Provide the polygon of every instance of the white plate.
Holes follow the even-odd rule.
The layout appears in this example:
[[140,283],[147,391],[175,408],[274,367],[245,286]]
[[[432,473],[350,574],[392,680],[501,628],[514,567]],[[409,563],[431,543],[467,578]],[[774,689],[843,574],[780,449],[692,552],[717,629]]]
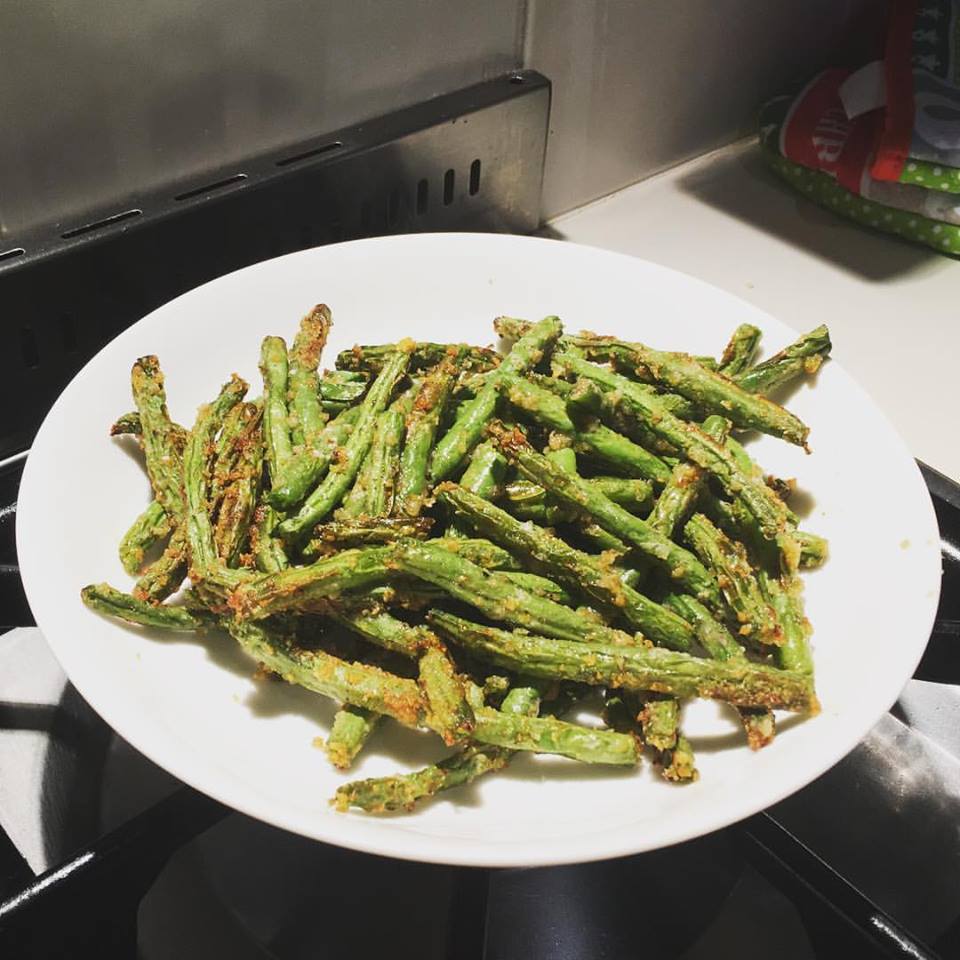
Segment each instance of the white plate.
[[[563,760],[523,758],[509,769],[405,815],[382,818],[333,812],[326,803],[343,777],[311,742],[328,731],[333,705],[296,687],[251,680],[252,664],[225,639],[211,644],[128,628],[85,610],[78,593],[86,582],[129,583],[116,556],[116,542],[150,495],[142,466],[127,444],[107,438],[108,425],[131,406],[128,372],[135,357],[154,352],[162,361],[173,418],[189,426],[198,405],[212,398],[231,370],[247,378],[257,392],[259,342],[267,332],[292,337],[300,316],[319,300],[331,305],[335,324],[326,359],[353,343],[413,338],[491,343],[493,317],[503,313],[533,317],[557,312],[572,331],[585,327],[690,352],[718,354],[734,326],[748,320],[764,329],[764,349],[770,353],[796,337],[793,331],[736,298],[686,276],[644,261],[566,243],[519,237],[445,234],[376,239],[320,248],[264,262],[206,284],[161,307],[109,343],[68,385],[43,424],[26,465],[18,510],[18,550],[25,588],[38,623],[73,683],[105,720],[138,749],[184,781],[245,813],[306,836],[356,849],[410,859],[473,865],[537,865],[605,858],[661,847],[720,828],[784,798],[825,771],[856,744],[896,698],[923,651],[936,610],[940,572],[937,526],[927,492],[909,452],[881,413],[835,360],[825,366],[815,386],[801,386],[789,404],[811,427],[812,456],[767,437],[755,445],[761,464],[780,476],[796,477],[809,500],[808,528],[830,537],[831,560],[806,579],[822,713],[813,719],[784,718],[774,745],[756,754],[746,749],[731,711],[698,702],[685,711],[685,728],[697,754],[700,782],[678,788],[660,781],[649,765],[637,772],[590,768]],[[418,766],[442,754],[434,737],[384,728],[349,777],[378,775]],[[843,361],[842,339],[833,352]]]

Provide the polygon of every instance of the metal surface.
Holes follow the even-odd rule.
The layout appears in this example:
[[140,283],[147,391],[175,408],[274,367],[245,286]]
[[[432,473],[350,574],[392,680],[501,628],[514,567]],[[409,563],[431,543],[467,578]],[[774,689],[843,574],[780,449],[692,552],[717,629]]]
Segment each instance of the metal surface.
[[756,113],[762,102],[788,85],[804,82],[834,58],[845,63],[841,48],[866,48],[883,27],[882,0],[808,0],[804,3],[757,3],[752,0],[657,0],[634,4],[618,0],[530,0],[524,63],[551,76],[556,88],[545,179],[544,216],[558,215],[753,131]]
[[826,861],[861,894],[916,937],[931,944],[945,956],[955,956],[960,949],[960,741],[957,735],[960,707],[960,635],[954,628],[960,620],[960,487],[921,464],[930,489],[940,528],[944,578],[936,624],[924,658],[891,714],[884,717],[852,753],[807,788],[768,811],[769,815],[817,856]]
[[244,162],[250,155],[296,143],[309,131],[330,132],[505,73],[520,65],[522,0],[405,0],[400,4],[375,0],[290,0],[271,4],[232,0],[72,0],[5,0],[0,5],[0,114],[4,119],[4,148],[0,153],[0,238],[40,224],[61,223],[63,232],[83,221],[83,213],[225,164]]
[[20,577],[15,545],[15,527],[17,499],[23,463],[18,461],[5,466],[0,465],[0,630],[16,626],[33,624],[33,617],[28,605]]
[[939,960],[939,955],[877,907],[870,899],[769,814],[759,814],[734,829],[741,838],[748,858],[794,903],[801,914],[817,958],[850,957],[884,957],[893,960]]
[[0,951],[5,956],[27,956],[38,959],[91,954],[110,957],[134,956],[137,939],[137,907],[172,852],[229,813],[225,807],[186,786],[157,805],[77,854],[65,863],[39,877],[0,904]]
[[8,348],[0,353],[0,459],[26,447],[44,414],[68,380],[104,343],[151,309],[199,283],[256,261],[322,243],[378,234],[446,230],[533,231],[538,225],[551,85],[543,76],[527,70],[489,81],[356,126],[210,172],[206,178],[181,183],[161,192],[131,198],[128,205],[104,208],[68,231],[36,230],[16,238],[22,254],[0,261],[0,296],[3,300]]
[[769,814],[869,899],[917,937],[934,944],[956,923],[960,910],[957,896],[960,880],[960,761],[894,716],[885,716],[856,750],[816,782],[770,810]]

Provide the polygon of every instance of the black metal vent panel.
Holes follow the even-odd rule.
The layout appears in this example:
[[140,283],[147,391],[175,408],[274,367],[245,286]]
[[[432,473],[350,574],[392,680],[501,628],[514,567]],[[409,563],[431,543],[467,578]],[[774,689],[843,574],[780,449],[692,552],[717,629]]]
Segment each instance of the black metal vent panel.
[[411,232],[470,230],[529,233],[538,226],[550,93],[549,81],[535,71],[521,71],[458,91],[345,130],[312,139],[149,196],[131,197],[111,209],[95,211],[80,221],[0,241],[0,296],[4,329],[0,363],[0,459],[26,448],[49,407],[67,382],[99,348],[150,310],[200,283],[257,261],[308,247],[360,237]]

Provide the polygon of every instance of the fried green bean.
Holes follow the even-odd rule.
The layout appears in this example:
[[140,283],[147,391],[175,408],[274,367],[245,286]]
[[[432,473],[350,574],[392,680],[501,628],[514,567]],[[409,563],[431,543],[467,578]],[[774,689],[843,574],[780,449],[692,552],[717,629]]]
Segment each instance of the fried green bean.
[[210,510],[215,513],[219,506],[226,488],[232,482],[251,429],[260,424],[262,417],[262,403],[256,402],[236,404],[227,414],[214,443],[211,460],[212,466],[208,494]]
[[325,752],[335,767],[340,770],[348,770],[382,720],[382,715],[362,707],[345,705],[336,712],[329,736],[324,745]]
[[779,578],[761,569],[758,575],[761,587],[766,598],[776,612],[783,634],[783,643],[774,650],[775,661],[781,668],[809,675],[813,675],[813,660],[809,643],[810,625],[803,613],[801,596],[802,586],[798,578],[787,576]]
[[484,499],[492,499],[496,497],[506,474],[507,463],[494,444],[484,441],[474,448],[470,462],[460,481],[460,485]]
[[458,371],[455,357],[447,357],[425,377],[417,394],[406,428],[406,435],[400,459],[395,498],[397,512],[411,517],[418,516],[423,507],[426,489],[429,457],[437,436],[440,421],[450,397]]
[[581,591],[604,608],[622,615],[634,629],[641,631],[652,640],[675,649],[689,650],[694,632],[683,619],[624,584],[616,571],[610,565],[568,545],[560,538],[532,524],[521,523],[496,506],[453,484],[446,484],[436,491],[440,500],[467,517],[474,528],[502,546],[528,560],[532,567],[576,590]]
[[339,515],[346,519],[362,516],[374,518],[387,515],[392,511],[397,468],[399,463],[399,451],[405,427],[403,413],[392,408],[378,414],[369,450],[358,472],[352,488],[347,495]]
[[484,707],[476,714],[476,735],[482,742],[512,749],[559,755],[586,763],[625,766],[635,766],[640,760],[638,744],[632,736],[608,730],[587,728],[550,717],[528,717],[508,714]]
[[248,385],[234,374],[213,403],[200,408],[194,426],[190,432],[183,460],[184,484],[187,508],[185,523],[188,544],[190,577],[194,584],[203,583],[213,589],[222,590],[237,583],[242,575],[241,571],[227,568],[218,555],[208,505],[208,480],[210,472],[209,455],[216,434],[228,412],[243,399]]
[[97,612],[139,625],[180,632],[196,631],[206,625],[206,621],[181,606],[157,604],[142,600],[118,590],[105,583],[86,586],[81,592],[81,598],[86,605]]
[[655,691],[681,697],[696,696],[723,701],[739,706],[765,707],[815,714],[819,708],[810,677],[800,673],[747,662],[709,660],[665,649],[636,646],[613,646],[582,641],[576,642],[483,626],[439,610],[430,610],[427,621],[452,641],[482,656],[497,666],[530,676],[641,691]]
[[114,436],[131,435],[139,437],[142,433],[142,426],[139,412],[135,411],[130,411],[120,416],[111,426],[109,432],[110,436]]
[[[341,812],[352,805],[372,814],[401,809],[411,810],[418,801],[433,796],[442,791],[473,782],[478,777],[504,768],[517,753],[505,748],[472,744],[447,759],[410,774],[357,781],[338,788],[333,802]],[[501,706],[501,712],[509,715],[536,716],[540,702],[539,691],[533,688],[517,687],[507,693]]]
[[321,304],[316,306],[301,319],[299,328],[289,353],[288,372],[289,400],[292,446],[310,445],[315,441],[326,422],[327,418],[320,405],[320,387],[317,370],[332,323],[331,313],[327,305]]
[[671,750],[676,747],[679,735],[680,707],[679,703],[674,697],[656,697],[647,695],[638,714],[644,741],[659,751]]
[[[590,485],[616,503],[635,514],[641,514],[649,509],[652,501],[652,485],[645,480],[616,477],[591,477],[587,481]],[[505,501],[512,509],[519,508],[523,511],[529,510],[538,512],[525,512],[525,518],[536,519],[542,516],[546,519],[558,520],[565,517],[565,511],[550,503],[543,488],[537,484],[524,480],[518,480],[507,484],[504,488],[503,495]],[[551,517],[551,507],[555,508]]]
[[671,469],[658,457],[626,437],[597,422],[584,423],[577,427],[569,415],[564,401],[547,391],[543,390],[524,378],[501,371],[499,378],[500,388],[512,406],[547,428],[566,434],[573,439],[575,449],[592,455],[610,466],[658,483],[668,482]]
[[761,480],[743,471],[726,445],[719,442],[695,425],[679,420],[659,404],[655,396],[634,390],[629,380],[575,356],[565,355],[558,362],[576,375],[595,380],[609,389],[618,391],[623,401],[655,432],[679,448],[696,464],[716,478],[730,495],[740,497],[756,519],[759,527],[767,539],[777,540],[788,564],[794,567],[800,551],[791,537],[788,511],[780,499]]
[[391,543],[402,536],[425,540],[435,523],[431,517],[361,517],[357,518],[342,518],[319,525],[313,531],[314,535],[302,552],[304,559],[313,560],[344,548]]
[[720,363],[719,372],[728,377],[736,377],[752,365],[762,335],[760,329],[753,325],[744,323],[738,326],[724,350]]
[[272,533],[279,522],[278,514],[269,504],[261,503],[254,511],[254,524],[251,533],[251,547],[257,569],[264,573],[275,573],[288,567],[289,561],[282,544]]
[[162,554],[142,572],[133,589],[133,594],[137,599],[160,602],[172,595],[179,589],[187,573],[187,558],[188,542],[185,523],[181,521],[176,525]]
[[[745,650],[733,637],[723,624],[719,623],[705,607],[692,597],[672,593],[664,599],[664,604],[695,626],[698,642],[712,659],[746,661]],[[750,747],[755,750],[766,746],[773,740],[775,733],[775,719],[771,709],[755,707],[739,707],[738,711]]]
[[[469,463],[460,480],[460,485],[485,499],[493,499],[499,494],[507,471],[507,462],[493,443],[486,441],[478,444],[471,454]],[[447,536],[453,538],[470,536],[469,526],[463,523],[463,518],[454,517],[447,530]]]
[[654,350],[640,343],[627,343],[610,338],[572,337],[569,341],[585,352],[589,359],[613,360],[618,366],[627,368],[639,379],[658,384],[696,403],[708,414],[718,414],[727,418],[738,428],[755,429],[781,438],[791,443],[805,447],[809,429],[797,417],[759,394],[750,392],[721,374],[708,369],[696,358],[683,354]]
[[272,485],[276,485],[292,456],[292,442],[287,398],[289,366],[287,348],[283,338],[269,336],[264,338],[261,345],[260,366],[264,387],[264,404],[263,419],[267,461]]
[[367,547],[359,549],[345,550],[307,566],[290,567],[255,580],[239,583],[229,597],[229,605],[241,620],[262,619],[272,614],[339,595],[347,591],[382,585],[390,580],[393,571],[387,564],[395,551],[390,547]]
[[435,447],[430,462],[430,477],[433,482],[438,482],[448,477],[465,458],[476,443],[494,412],[499,392],[499,384],[504,374],[519,374],[535,366],[560,335],[562,327],[558,318],[551,316],[543,319],[518,340],[496,370],[486,380],[478,393],[466,406],[462,413]]
[[182,528],[185,512],[183,484],[183,430],[170,420],[167,409],[163,375],[157,357],[150,355],[138,359],[133,366],[131,376],[132,391],[138,411],[147,469],[156,498],[163,507],[170,521],[172,533],[169,541],[161,556],[144,571],[132,592],[137,599],[162,601],[178,589],[186,573],[186,535]]
[[631,636],[588,618],[579,612],[522,588],[500,573],[485,570],[455,553],[435,547],[428,542],[400,541],[391,559],[399,570],[442,588],[454,598],[472,606],[487,616],[551,636],[577,641],[595,640],[613,644],[631,644],[635,642]]
[[475,729],[476,721],[474,712],[467,700],[463,684],[445,647],[436,637],[431,634],[432,640],[418,660],[418,682],[427,705],[429,727],[441,735],[448,747],[468,739]]
[[164,379],[157,357],[150,355],[139,358],[133,365],[131,379],[133,394],[140,418],[142,439],[148,475],[156,497],[171,517],[180,518],[184,513],[181,448],[176,441],[177,433],[167,411]]
[[121,540],[118,550],[119,556],[124,569],[127,573],[134,576],[138,575],[143,564],[146,551],[169,535],[173,525],[169,516],[159,501],[154,499],[134,521]]
[[470,783],[484,774],[503,769],[515,753],[502,747],[471,745],[454,755],[413,773],[356,781],[338,787],[332,802],[341,813],[353,806],[372,814],[412,809],[418,801],[434,796],[439,792]]
[[763,596],[743,546],[727,537],[702,514],[695,514],[684,527],[685,537],[699,557],[713,573],[737,622],[739,635],[764,644],[781,645],[784,639],[783,631],[772,609]]
[[305,649],[280,632],[262,624],[226,619],[223,624],[245,652],[264,667],[284,680],[347,704],[390,717],[405,726],[416,728],[423,724],[425,717],[423,698],[415,681],[397,676],[374,666],[346,661],[320,649]]
[[355,346],[341,352],[336,359],[336,368],[343,370],[379,373],[387,359],[400,349],[410,354],[412,370],[435,366],[449,356],[457,356],[462,369],[471,371],[482,372],[495,368],[502,360],[495,351],[466,344],[448,344],[425,342],[402,341],[398,344]]
[[663,777],[671,782],[690,782],[695,781],[700,777],[696,768],[692,746],[682,733],[678,733],[674,746],[661,752],[659,759],[659,763]]
[[766,396],[782,386],[804,375],[813,375],[831,353],[832,345],[827,327],[822,325],[800,337],[797,341],[767,360],[745,370],[737,375],[736,382],[745,392]]
[[259,495],[263,472],[264,448],[260,417],[261,409],[253,404],[243,404],[237,406],[251,408],[238,439],[238,455],[234,470],[220,497],[213,537],[218,557],[228,566],[236,566],[242,548],[248,540],[250,524],[253,520]]
[[325,372],[320,379],[318,390],[321,404],[344,403],[348,404],[355,403],[363,397],[369,384],[368,375],[351,371],[333,370]]
[[395,386],[406,370],[410,356],[403,352],[395,352],[386,362],[360,406],[361,411],[346,443],[340,447],[326,476],[295,515],[283,521],[277,529],[287,537],[301,536],[333,509],[353,482],[370,447],[379,414],[385,409]]
[[515,752],[499,747],[472,745],[450,757],[409,774],[355,781],[338,787],[332,802],[341,813],[353,806],[370,813],[390,812],[400,810],[412,810],[418,801],[431,797],[442,791],[472,782],[482,775],[503,769]]
[[361,413],[361,407],[346,408],[324,427],[315,441],[294,452],[281,476],[274,480],[267,498],[270,504],[280,510],[288,510],[299,505],[326,473],[335,454],[347,441]]
[[712,605],[720,604],[720,593],[714,578],[695,556],[655,530],[648,524],[611,501],[577,476],[564,473],[535,451],[517,431],[511,431],[498,424],[492,424],[490,430],[501,451],[530,479],[542,485],[552,496],[578,510],[589,515],[605,530],[623,540],[661,566],[676,581]]

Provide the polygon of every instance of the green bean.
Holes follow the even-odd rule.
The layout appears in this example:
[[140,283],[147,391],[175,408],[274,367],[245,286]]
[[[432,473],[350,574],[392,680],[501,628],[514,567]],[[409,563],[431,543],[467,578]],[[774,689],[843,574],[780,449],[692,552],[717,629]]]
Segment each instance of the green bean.
[[794,343],[767,360],[740,373],[736,379],[739,386],[747,392],[765,396],[773,392],[781,386],[805,374],[813,375],[829,355],[832,348],[828,328],[821,325],[800,338]]
[[310,495],[295,516],[285,519],[279,526],[280,533],[288,537],[300,536],[332,510],[355,479],[372,441],[378,415],[384,410],[396,384],[406,371],[410,355],[399,351],[389,358],[361,404],[361,411],[349,438],[339,452],[323,481]]
[[303,317],[289,353],[288,375],[292,426],[291,439],[294,446],[312,445],[328,419],[320,407],[319,384],[317,369],[332,323],[331,313],[327,305],[319,304]]
[[340,708],[335,715],[330,734],[324,746],[327,756],[338,770],[348,770],[382,719],[382,715],[361,707],[347,705]]
[[501,573],[486,571],[455,553],[437,548],[428,542],[400,541],[391,559],[399,571],[440,587],[453,597],[474,607],[490,617],[553,636],[577,641],[596,640],[614,644],[629,644],[634,641],[629,635],[587,618],[581,613],[541,596],[537,596],[517,585]]
[[702,514],[695,514],[684,527],[684,534],[696,553],[713,573],[738,624],[738,633],[763,644],[783,644],[783,632],[772,609],[763,596],[743,546],[727,537]]
[[742,373],[752,365],[762,334],[759,328],[751,324],[744,323],[737,327],[725,349],[720,363],[719,372],[728,377],[735,377]]
[[720,594],[714,578],[694,555],[657,532],[647,524],[593,489],[582,478],[564,473],[535,451],[519,433],[495,424],[489,428],[501,451],[530,479],[540,484],[552,495],[573,508],[590,515],[604,530],[625,541],[663,567],[676,581],[714,605],[720,603]]
[[289,562],[282,544],[272,533],[279,522],[279,518],[275,510],[268,504],[262,504],[254,511],[254,525],[252,533],[252,550],[257,569],[264,573],[275,573],[288,567]]
[[288,379],[288,357],[286,345],[282,338],[270,336],[264,338],[261,348],[260,368],[264,384],[264,409],[263,416],[266,456],[272,484],[276,485],[292,456],[292,446],[287,401]]
[[213,537],[218,556],[228,566],[235,566],[239,558],[240,551],[247,539],[259,496],[263,469],[264,449],[260,418],[260,410],[252,405],[242,405],[253,407],[253,415],[244,428],[239,441],[239,455],[234,472],[223,492],[218,508]]
[[395,344],[356,346],[341,352],[336,359],[336,367],[343,370],[379,373],[387,359],[400,349],[411,355],[411,369],[421,369],[434,366],[450,356],[457,356],[462,369],[482,372],[495,368],[501,359],[494,351],[466,344],[446,344],[426,342],[414,342],[408,340]]
[[809,430],[797,417],[760,395],[749,392],[721,374],[708,369],[698,359],[685,354],[657,351],[639,343],[627,343],[610,338],[572,337],[571,341],[592,359],[613,359],[615,363],[632,371],[639,379],[658,384],[695,402],[706,412],[724,416],[741,429],[756,429],[805,447]]
[[287,510],[297,506],[323,477],[338,449],[346,443],[361,413],[360,406],[345,409],[326,425],[314,442],[294,452],[282,475],[273,481],[271,490],[267,498],[270,504],[280,510]]
[[788,511],[777,496],[760,480],[745,473],[728,448],[697,427],[673,416],[651,395],[635,391],[628,380],[573,356],[564,356],[560,362],[579,376],[593,379],[610,389],[619,391],[623,400],[650,428],[678,447],[699,466],[717,478],[731,496],[740,496],[753,515],[766,538],[779,541],[788,563],[794,559],[795,545],[790,535]]
[[457,373],[456,358],[447,358],[425,377],[417,395],[412,412],[407,423],[406,436],[400,461],[395,500],[397,512],[410,516],[418,516],[422,508],[427,486],[428,460],[435,441],[440,421],[448,402]]
[[302,551],[303,559],[312,560],[331,554],[339,549],[369,545],[393,543],[398,537],[411,537],[425,540],[434,524],[433,519],[428,517],[361,517],[356,519],[344,518],[319,525],[313,531],[314,537]]
[[530,676],[641,691],[651,690],[680,697],[697,696],[724,701],[736,705],[760,707],[815,713],[819,709],[810,678],[801,673],[748,662],[708,660],[665,649],[570,641],[487,627],[441,611],[431,610],[427,620],[450,639],[500,667]]
[[397,467],[399,462],[399,448],[402,441],[405,424],[403,414],[391,408],[378,414],[369,450],[359,470],[353,487],[346,497],[340,515],[345,518],[386,516],[392,510]]
[[179,520],[184,514],[184,503],[182,473],[182,446],[178,447],[176,430],[167,413],[164,379],[157,358],[151,355],[142,357],[136,361],[132,369],[131,380],[134,398],[140,415],[141,435],[148,473],[156,497],[169,515]]
[[430,463],[430,479],[435,482],[445,479],[465,458],[480,437],[495,408],[501,379],[504,374],[518,374],[535,366],[559,336],[562,328],[559,319],[555,317],[548,317],[532,327],[526,335],[516,342],[494,373],[489,376],[478,393],[467,405],[462,414],[434,448]]
[[582,424],[578,429],[567,412],[565,402],[547,391],[542,390],[523,378],[499,371],[499,379],[504,395],[513,407],[549,429],[565,433],[573,438],[575,449],[587,453],[616,468],[658,483],[664,483],[670,478],[670,469],[662,460],[634,442],[599,423]]
[[531,524],[520,523],[498,508],[456,485],[448,484],[438,489],[439,499],[467,517],[473,527],[494,541],[527,559],[536,569],[576,590],[580,590],[603,607],[623,615],[633,627],[656,641],[676,649],[689,649],[694,633],[684,620],[625,585],[609,565],[571,547],[558,537]]
[[134,624],[181,632],[195,631],[205,626],[205,620],[188,611],[185,607],[157,604],[138,599],[115,589],[107,584],[97,584],[84,587],[81,593],[81,598],[86,605],[97,612],[115,617]]
[[168,514],[158,500],[153,500],[136,519],[124,535],[119,546],[119,555],[125,571],[131,575],[137,575],[143,563],[145,552],[156,543],[161,541],[170,534],[173,525]]
[[272,614],[339,595],[344,592],[385,583],[391,578],[391,569],[386,565],[392,554],[392,547],[368,547],[360,549],[345,550],[305,567],[290,567],[249,582],[242,582],[235,588],[229,598],[229,604],[240,619],[261,619]]

